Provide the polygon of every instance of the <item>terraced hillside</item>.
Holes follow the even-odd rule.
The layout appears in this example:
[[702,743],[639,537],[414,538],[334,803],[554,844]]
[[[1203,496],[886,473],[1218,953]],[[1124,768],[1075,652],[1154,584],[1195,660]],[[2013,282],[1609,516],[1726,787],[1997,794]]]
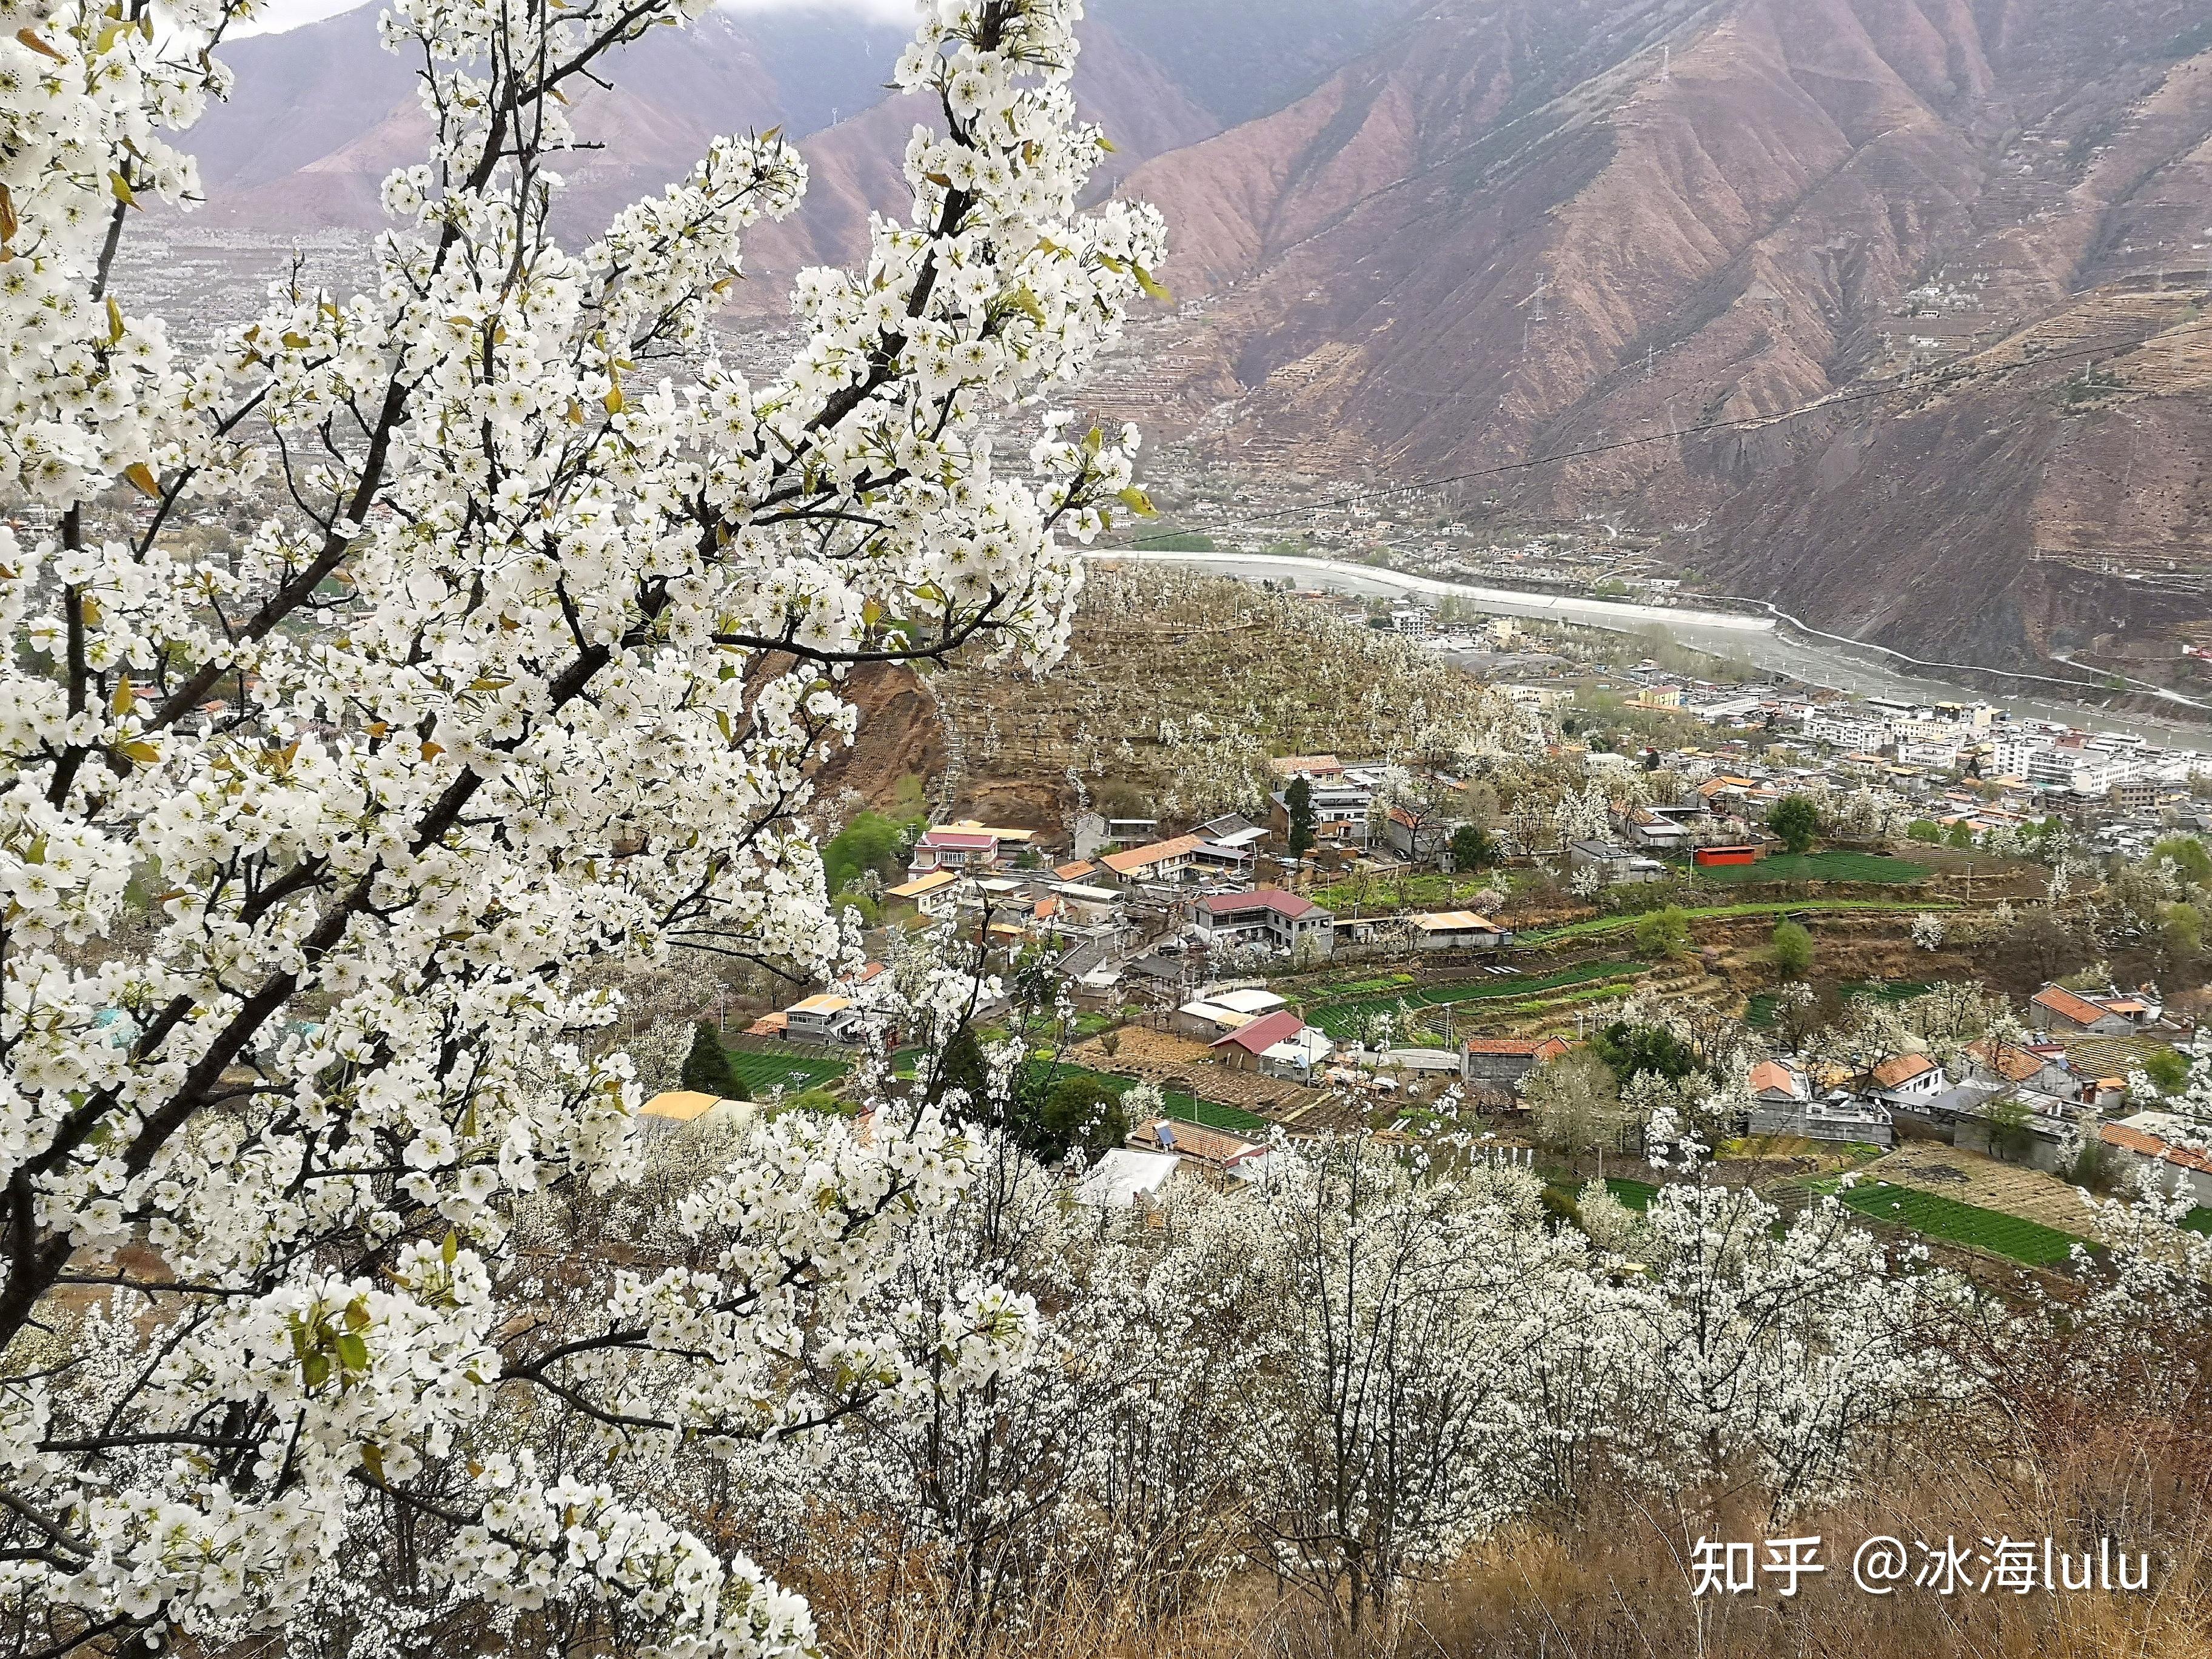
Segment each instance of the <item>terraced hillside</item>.
[[1046,809],[1062,815],[1109,785],[1140,815],[1187,818],[1257,803],[1265,796],[1265,760],[1274,754],[1333,752],[1361,758],[1413,750],[1440,754],[1510,739],[1518,725],[1511,704],[1402,641],[1252,586],[1170,566],[1093,567],[1065,661],[1047,678],[1017,676],[976,660],[937,674],[930,687],[950,728],[960,772],[951,790],[963,806],[994,821],[1035,822]]

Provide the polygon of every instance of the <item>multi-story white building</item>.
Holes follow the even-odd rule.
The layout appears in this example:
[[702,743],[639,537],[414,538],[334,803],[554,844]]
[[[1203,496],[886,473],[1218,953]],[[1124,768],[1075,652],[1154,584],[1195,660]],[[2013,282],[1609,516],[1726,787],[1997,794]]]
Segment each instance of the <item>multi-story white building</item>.
[[2024,775],[2029,783],[2064,789],[2082,796],[2105,795],[2125,764],[2108,754],[2090,748],[2079,738],[2063,739],[2033,757]]
[[1264,945],[1289,954],[1305,950],[1326,955],[1333,945],[1333,915],[1306,897],[1279,890],[1263,889],[1244,893],[1206,896],[1196,902],[1194,919],[1210,943],[1223,945]]
[[1903,765],[1949,770],[1958,764],[1961,743],[1955,738],[1932,738],[1916,733],[1899,733],[1896,742],[1897,761]]
[[1804,734],[1811,741],[1828,743],[1844,749],[1873,752],[1887,747],[1891,740],[1891,723],[1864,708],[1850,704],[1814,705],[1806,711]]
[[2031,727],[1996,732],[1992,738],[1991,766],[1994,775],[2027,779],[2039,758],[2053,750],[2053,738],[2051,733]]

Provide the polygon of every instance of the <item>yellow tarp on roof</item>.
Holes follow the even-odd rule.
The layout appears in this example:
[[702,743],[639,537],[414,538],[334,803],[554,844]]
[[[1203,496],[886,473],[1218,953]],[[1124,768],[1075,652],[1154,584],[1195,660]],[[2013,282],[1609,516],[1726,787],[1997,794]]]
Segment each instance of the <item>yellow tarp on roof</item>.
[[701,1091],[679,1090],[658,1094],[641,1109],[641,1115],[678,1122],[690,1122],[702,1115],[720,1103],[720,1097]]

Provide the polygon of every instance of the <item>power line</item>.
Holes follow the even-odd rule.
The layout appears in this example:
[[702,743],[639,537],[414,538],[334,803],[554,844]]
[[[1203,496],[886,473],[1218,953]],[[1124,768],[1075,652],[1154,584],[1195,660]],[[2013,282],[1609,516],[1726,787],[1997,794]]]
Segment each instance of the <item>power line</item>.
[[[1497,477],[1705,434],[1774,426],[1811,414],[1911,392],[1933,392],[2064,362],[2121,352],[2212,327],[2209,321],[2180,325],[2155,334],[2045,354],[2018,363],[1978,369],[1938,369],[1920,380],[1905,375],[1883,386],[1836,394],[1773,414],[1707,422],[1672,431],[1644,434],[1547,455],[1357,492],[1240,521],[1229,528],[1245,529],[1344,507],[1422,493],[1445,486]],[[1097,546],[1095,553],[1140,546],[1193,533],[1186,530],[1128,538]]]

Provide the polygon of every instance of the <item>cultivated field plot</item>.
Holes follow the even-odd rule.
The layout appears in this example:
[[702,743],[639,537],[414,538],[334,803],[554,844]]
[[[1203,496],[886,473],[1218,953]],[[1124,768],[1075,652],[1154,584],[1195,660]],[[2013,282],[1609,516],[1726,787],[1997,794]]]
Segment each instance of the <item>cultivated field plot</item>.
[[[1837,990],[1846,1000],[1869,1000],[1893,1004],[1904,1002],[1925,994],[1931,988],[1926,982],[1899,981],[1856,981],[1840,983]],[[1745,1023],[1753,1029],[1766,1030],[1774,1024],[1781,998],[1775,993],[1758,993],[1747,999]]]
[[1606,1177],[1604,1184],[1611,1194],[1628,1209],[1641,1212],[1648,1208],[1660,1189],[1654,1184],[1625,1177]]
[[1523,1000],[1544,991],[1632,978],[1649,971],[1648,963],[1603,961],[1580,963],[1541,976],[1516,976],[1471,983],[1434,986],[1336,999],[1312,1005],[1304,1012],[1307,1020],[1338,1042],[1358,1040],[1366,1020],[1377,1012],[1398,1013],[1402,1006],[1419,1024],[1424,1009],[1505,1000]]
[[[1109,1056],[1095,1038],[1077,1046],[1071,1056],[1083,1066],[1103,1075],[1139,1078],[1155,1082],[1171,1096],[1179,1093],[1195,1101],[1276,1118],[1312,1093],[1298,1085],[1221,1064],[1204,1042],[1134,1026],[1121,1028],[1115,1052]],[[1250,1127],[1224,1122],[1212,1126],[1235,1128]]]
[[2087,1231],[2089,1213],[2081,1189],[2047,1173],[1945,1145],[1907,1145],[1869,1166],[1867,1175],[1873,1179],[1923,1190],[1966,1203],[2028,1218],[2063,1232],[2081,1236]]
[[757,1098],[780,1086],[791,1092],[826,1085],[843,1077],[851,1068],[848,1062],[810,1055],[731,1048],[728,1054],[733,1069]]
[[1847,1206],[1875,1220],[1894,1224],[1942,1239],[1984,1250],[2037,1267],[2063,1263],[2080,1238],[2021,1218],[1960,1202],[1934,1193],[1884,1182],[1857,1186],[1838,1194]]
[[2071,1063],[2098,1076],[2125,1078],[2130,1070],[2142,1066],[2152,1056],[2167,1050],[2171,1044],[2153,1036],[2087,1036],[2066,1039],[2067,1057]]
[[[1241,1134],[1266,1130],[1270,1127],[1270,1120],[1237,1108],[1201,1099],[1178,1090],[1162,1090],[1162,1110],[1169,1118]],[[1080,1067],[1062,1066],[1054,1078],[1090,1077],[1120,1096],[1136,1085],[1138,1079]]]
[[[1772,901],[1684,908],[1682,915],[1691,921],[1711,920],[1721,921],[1822,915],[1951,909],[1958,907],[1946,902],[1845,898],[1805,901]],[[1520,933],[1518,941],[1524,946],[1539,946],[1632,931],[1642,918],[1637,914],[1602,917]]]
[[1462,903],[1489,889],[1502,885],[1502,878],[1482,873],[1455,878],[1429,872],[1394,877],[1346,878],[1320,889],[1312,895],[1316,902],[1339,915],[1352,915],[1368,909],[1389,911],[1416,906],[1433,907]]
[[1899,858],[1855,852],[1832,851],[1803,854],[1779,854],[1747,866],[1717,866],[1695,871],[1698,881],[1721,884],[1825,881],[1866,883],[1910,883],[1925,880],[1934,872],[1927,866]]

